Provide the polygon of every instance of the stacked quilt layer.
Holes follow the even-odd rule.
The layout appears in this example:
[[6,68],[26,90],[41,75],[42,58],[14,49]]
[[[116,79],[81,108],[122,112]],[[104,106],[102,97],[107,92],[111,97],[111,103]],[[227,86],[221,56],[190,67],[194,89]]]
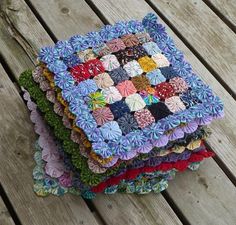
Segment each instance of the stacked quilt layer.
[[27,71],[21,74],[19,81],[25,92],[24,97],[31,112],[31,118],[35,125],[35,131],[40,135],[36,147],[35,160],[37,164],[34,171],[35,184],[34,188],[37,194],[42,196],[52,193],[59,195],[69,192],[80,194],[86,198],[93,198],[97,192],[111,193],[120,192],[145,194],[153,191],[157,193],[167,188],[169,180],[174,178],[176,172],[189,169],[196,170],[202,160],[214,154],[205,148],[204,139],[210,134],[206,127],[212,120],[223,117],[223,105],[219,98],[213,94],[212,90],[193,72],[190,65],[184,59],[183,55],[175,46],[173,41],[167,34],[163,26],[159,24],[155,15],[149,14],[141,21],[119,22],[112,26],[107,25],[97,32],[91,32],[84,36],[78,35],[72,37],[67,41],[58,41],[55,46],[42,48],[39,54],[39,63],[33,71]]

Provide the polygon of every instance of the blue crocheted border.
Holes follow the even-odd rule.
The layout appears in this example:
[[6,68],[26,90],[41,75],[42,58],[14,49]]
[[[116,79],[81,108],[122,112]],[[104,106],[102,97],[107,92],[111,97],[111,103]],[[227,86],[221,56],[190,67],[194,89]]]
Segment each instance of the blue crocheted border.
[[[132,150],[157,140],[163,135],[165,131],[178,127],[181,123],[188,123],[196,119],[209,116],[214,118],[221,117],[223,113],[223,104],[218,96],[214,95],[210,87],[207,85],[193,72],[190,64],[184,60],[183,53],[177,49],[173,41],[167,34],[163,25],[159,23],[155,14],[149,13],[143,18],[142,22],[134,20],[126,22],[119,22],[114,25],[107,25],[97,32],[90,32],[84,36],[76,35],[65,41],[58,41],[54,47],[46,47],[41,49],[39,56],[39,60],[47,64],[48,69],[55,74],[54,80],[56,85],[61,88],[63,97],[69,104],[70,111],[76,115],[77,125],[80,125],[82,119],[84,126],[82,128],[92,143],[93,151],[105,158],[116,155],[121,156]],[[88,80],[76,86],[73,78],[67,70],[67,66],[61,59],[71,57],[76,52],[84,50],[88,48],[97,48],[105,42],[119,37],[126,34],[137,33],[148,32],[151,37],[161,50],[170,62],[172,67],[177,73],[181,77],[186,81],[191,89],[191,93],[203,103],[191,106],[187,109],[164,118],[142,130],[137,130],[130,133],[115,140],[106,142],[102,136],[101,132],[97,126],[96,122],[86,104],[80,91],[94,92],[92,80]]]

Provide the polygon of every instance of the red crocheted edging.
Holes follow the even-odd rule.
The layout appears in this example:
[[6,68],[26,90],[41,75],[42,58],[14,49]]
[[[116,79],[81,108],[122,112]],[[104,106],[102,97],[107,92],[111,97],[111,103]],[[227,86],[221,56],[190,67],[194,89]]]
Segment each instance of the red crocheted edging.
[[113,185],[117,185],[122,179],[129,180],[135,179],[140,173],[151,172],[158,170],[165,171],[167,171],[171,169],[176,169],[181,172],[187,169],[188,165],[194,162],[199,162],[203,160],[205,158],[211,157],[215,155],[213,152],[210,152],[206,149],[199,152],[193,153],[188,160],[181,160],[176,162],[162,163],[160,165],[153,167],[144,167],[130,170],[119,176],[115,177],[113,177],[95,186],[90,190],[93,192],[101,192],[107,187]]

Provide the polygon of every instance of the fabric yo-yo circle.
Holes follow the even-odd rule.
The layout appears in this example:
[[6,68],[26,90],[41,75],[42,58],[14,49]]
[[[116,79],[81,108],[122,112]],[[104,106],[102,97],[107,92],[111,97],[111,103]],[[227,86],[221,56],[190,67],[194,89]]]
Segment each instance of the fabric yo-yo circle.
[[117,59],[115,55],[109,54],[111,55],[106,55],[104,56],[100,59],[104,68],[106,69],[104,70],[111,71],[119,67],[120,65],[120,64]]
[[114,39],[110,41],[109,41],[106,43],[108,47],[109,47],[112,52],[117,52],[121,50],[124,50],[126,47],[124,43],[121,39],[117,38],[119,39]]
[[180,96],[172,96],[172,97],[165,99],[165,103],[171,112],[175,113],[180,111],[186,109],[186,108],[184,104],[179,97]]
[[149,125],[155,122],[155,118],[152,115],[148,109],[142,109],[140,110],[135,112],[134,115],[135,118],[138,123],[139,127],[143,129],[144,128]]
[[122,132],[119,127],[118,123],[115,121],[111,121],[104,124],[104,125],[100,127],[100,130],[104,139],[109,140],[114,140],[121,136],[122,136]]
[[84,67],[86,66],[82,64],[71,68],[70,71],[70,72],[72,76],[75,80],[75,81],[80,82],[90,78],[90,74],[87,68],[88,67]]
[[133,82],[128,80],[124,81],[118,84],[116,87],[119,91],[123,97],[126,97],[137,92],[137,90],[133,84]]
[[138,129],[138,124],[133,115],[126,113],[124,115],[117,120],[117,124],[118,123],[120,128],[122,131],[122,133],[126,135],[127,134],[134,130]]
[[143,56],[145,57],[142,57],[138,59],[138,63],[139,63],[144,72],[149,72],[157,68],[157,66],[155,62],[149,57],[147,56]]
[[169,81],[169,82],[172,86],[174,89],[176,93],[182,93],[188,90],[188,85],[183,78],[179,77],[173,77],[175,78],[171,78]]
[[101,92],[104,96],[105,97],[105,101],[109,104],[111,104],[117,101],[119,101],[123,98],[122,97],[120,93],[117,89],[116,87],[113,86],[109,87],[104,89],[103,88]]
[[109,87],[113,85],[114,83],[112,79],[111,78],[108,73],[102,73],[100,74],[93,78],[93,79],[97,85],[99,89],[100,88],[101,89]]
[[130,80],[134,83],[133,84],[138,91],[140,91],[145,90],[149,85],[150,87],[150,83],[148,78],[144,75],[141,75],[139,76],[134,77]]
[[128,34],[121,37],[121,38],[124,43],[126,46],[127,47],[131,47],[139,44],[139,42],[136,36],[132,34]]
[[136,94],[129,95],[125,100],[126,104],[127,104],[131,111],[136,111],[141,109],[145,107],[146,105],[142,98],[139,94],[135,93]]
[[156,87],[156,91],[155,95],[160,99],[164,99],[174,96],[175,94],[174,87],[173,89],[172,85],[167,82],[163,82],[159,84]]
[[94,110],[92,114],[95,119],[97,123],[97,124],[101,126],[107,122],[111,121],[115,118],[114,117],[109,107],[102,107],[104,108],[99,108],[95,110]]

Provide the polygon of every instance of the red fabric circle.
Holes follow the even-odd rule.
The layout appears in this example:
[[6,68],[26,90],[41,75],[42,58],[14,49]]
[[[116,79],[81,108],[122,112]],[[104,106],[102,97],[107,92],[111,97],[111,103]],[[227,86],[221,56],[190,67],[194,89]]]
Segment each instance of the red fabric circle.
[[80,82],[90,78],[90,74],[88,70],[85,66],[86,65],[82,64],[71,68],[70,71],[71,74],[75,81]]
[[170,83],[166,82],[163,82],[161,83],[156,86],[156,90],[155,94],[158,98],[163,99],[165,99],[171,97],[175,95],[175,92],[173,87]]
[[97,59],[93,59],[88,61],[84,64],[91,76],[96,76],[101,73],[105,72],[105,68],[103,66],[101,61]]

